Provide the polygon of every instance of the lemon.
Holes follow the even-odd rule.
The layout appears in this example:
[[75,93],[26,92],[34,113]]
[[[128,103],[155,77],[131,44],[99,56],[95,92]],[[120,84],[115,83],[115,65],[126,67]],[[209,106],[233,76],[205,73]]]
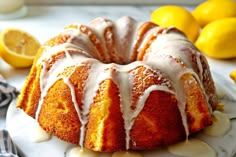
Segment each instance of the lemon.
[[236,84],[236,70],[234,70],[230,73],[230,77]]
[[7,28],[9,29],[4,29],[0,34],[0,52],[1,56],[5,62],[6,62],[10,65],[17,68],[23,68],[31,66],[34,59],[36,53],[40,46],[40,44],[38,40],[30,34],[29,33],[19,29],[13,28]]
[[231,17],[236,17],[236,2],[235,2],[231,0],[209,0],[199,4],[194,10],[192,13],[193,15],[201,26],[202,27],[211,22],[222,18]]
[[214,58],[223,59],[235,58],[236,56],[236,17],[232,18],[226,18],[214,21],[208,24],[203,28],[201,33],[195,43],[196,46],[207,55]]
[[194,42],[199,34],[200,27],[198,23],[191,13],[186,9],[180,6],[170,5],[165,5],[158,8],[151,13],[151,21],[159,25],[164,27],[168,27],[173,26],[184,32],[187,37],[193,42]]

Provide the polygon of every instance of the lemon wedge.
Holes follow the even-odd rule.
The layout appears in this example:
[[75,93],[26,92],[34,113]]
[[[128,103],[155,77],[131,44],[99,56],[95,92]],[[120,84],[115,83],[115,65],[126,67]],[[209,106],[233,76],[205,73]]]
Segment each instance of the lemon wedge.
[[16,68],[23,68],[30,67],[32,64],[35,56],[37,52],[40,47],[41,46],[39,41],[33,36],[27,32],[16,28],[8,28],[3,30],[0,34],[0,54],[4,61],[6,62],[10,65]]

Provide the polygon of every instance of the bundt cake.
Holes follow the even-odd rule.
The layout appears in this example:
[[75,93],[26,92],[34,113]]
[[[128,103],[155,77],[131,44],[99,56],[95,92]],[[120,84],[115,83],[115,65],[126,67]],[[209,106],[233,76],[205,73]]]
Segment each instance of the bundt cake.
[[169,145],[186,139],[192,134],[212,124],[211,114],[218,102],[214,85],[206,58],[193,45],[182,33],[173,27],[165,28],[156,25],[150,22],[138,22],[130,17],[123,17],[115,21],[99,17],[87,25],[75,24],[65,27],[64,31],[44,44],[39,51],[18,100],[17,107],[22,109],[30,116],[36,119],[42,128],[53,135],[63,140],[95,151],[110,152],[122,150],[146,150]]

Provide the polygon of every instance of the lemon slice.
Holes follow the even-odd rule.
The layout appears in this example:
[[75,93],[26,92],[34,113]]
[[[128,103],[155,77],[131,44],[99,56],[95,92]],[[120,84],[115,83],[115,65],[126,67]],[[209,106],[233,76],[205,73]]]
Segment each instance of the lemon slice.
[[19,29],[13,28],[7,28],[9,29],[4,29],[0,34],[0,54],[4,61],[6,62],[10,65],[16,68],[21,68],[30,67],[32,64],[35,56],[40,46],[40,44],[38,40],[33,36],[27,32],[24,31]]

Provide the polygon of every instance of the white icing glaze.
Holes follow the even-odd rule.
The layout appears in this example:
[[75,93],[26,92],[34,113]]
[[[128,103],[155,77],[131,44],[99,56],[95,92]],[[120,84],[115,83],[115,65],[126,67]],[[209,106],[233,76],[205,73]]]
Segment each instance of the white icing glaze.
[[[136,31],[142,23],[138,23],[130,24],[130,18],[123,18],[114,23],[100,19],[100,25],[93,25],[90,29],[89,35],[95,34],[97,38],[96,43],[102,44],[102,51],[106,53],[102,57],[96,48],[92,43],[87,35],[81,32],[79,28],[84,29],[82,25],[77,24],[78,28],[67,28],[62,34],[66,36],[70,35],[65,43],[52,47],[46,47],[40,59],[38,60],[37,65],[42,67],[40,79],[40,84],[41,96],[36,113],[36,120],[38,120],[45,96],[52,85],[60,79],[63,79],[70,89],[73,102],[80,121],[82,125],[80,131],[80,140],[79,145],[83,148],[86,130],[86,125],[88,121],[88,117],[90,106],[101,82],[107,79],[111,79],[118,87],[120,94],[120,106],[124,121],[124,125],[126,136],[126,149],[129,149],[130,137],[130,131],[133,126],[135,118],[137,117],[144,107],[145,102],[152,91],[158,90],[168,92],[176,96],[178,100],[178,106],[182,119],[186,134],[186,138],[188,138],[189,132],[187,122],[187,117],[185,111],[185,107],[186,103],[183,88],[180,83],[180,79],[184,74],[189,73],[193,74],[198,82],[201,83],[202,76],[199,77],[192,69],[192,64],[188,59],[192,56],[187,52],[182,53],[183,45],[190,48],[191,44],[181,35],[175,34],[163,34],[157,37],[155,41],[151,44],[147,54],[142,61],[137,61],[130,63],[132,50],[135,42],[129,43],[129,46],[124,46],[126,38],[130,38],[134,39],[137,36]],[[135,109],[131,109],[132,101],[132,84],[133,80],[132,75],[128,72],[139,66],[142,66],[148,69],[160,70],[162,72],[166,74],[174,88],[174,90],[170,89],[169,85],[164,83],[160,85],[155,85],[148,87],[138,99],[137,104]],[[60,75],[66,67],[74,67],[83,65],[86,61],[90,65],[89,74],[87,80],[85,81],[84,94],[82,101],[83,106],[81,111],[78,106],[75,95],[75,89],[68,79],[73,72],[73,70],[69,76]],[[121,65],[114,63],[103,64],[98,60],[101,60],[106,63],[110,61],[108,53],[109,50],[105,47],[104,34],[105,29],[114,25],[115,33],[119,33],[114,40],[117,44],[114,48],[114,52],[123,63],[128,63],[125,65]],[[48,70],[50,60],[52,55],[55,55],[60,52],[65,52],[65,57],[60,59]],[[160,29],[159,27],[151,29],[145,36],[138,49],[142,49],[147,38]],[[124,31],[117,27],[121,24],[124,28],[128,26],[133,29],[128,29]],[[169,56],[173,56],[182,59],[178,63],[174,58]],[[200,73],[202,73],[202,68],[198,62]],[[132,32],[130,37],[127,37],[127,32]],[[198,53],[191,49],[191,53]],[[78,53],[70,53],[70,51],[75,51]],[[161,47],[155,47],[156,44]],[[161,50],[165,47],[165,51]],[[167,65],[171,65],[171,69]]]
[[112,157],[142,157],[144,156],[140,153],[131,151],[118,151],[120,152],[116,152],[112,154]]
[[84,148],[83,149],[79,147],[76,147],[71,149],[67,152],[66,153],[66,157],[100,157],[100,153],[92,151],[88,149]]
[[206,143],[200,140],[192,138],[186,141],[178,143],[174,145],[168,147],[168,151],[173,154],[175,155],[187,157],[216,157],[217,155],[214,149],[212,148]]
[[[60,52],[64,50],[66,52],[66,56],[65,59],[63,59],[57,62],[51,67],[49,71],[47,71],[48,66],[49,68],[49,63],[47,63],[44,59],[40,62],[37,63],[40,63],[42,67],[42,71],[40,77],[40,84],[41,96],[36,113],[36,119],[37,121],[41,110],[44,99],[44,98],[47,94],[47,92],[49,89],[57,80],[62,79],[64,79],[59,74],[63,72],[66,67],[71,67],[74,65],[79,65],[80,63],[76,62],[75,63],[67,52],[69,49],[64,48],[66,47],[71,45],[65,44],[65,47],[63,47],[60,45],[59,47],[63,48],[58,50],[58,47],[53,47],[51,52],[50,50],[51,55],[57,52]],[[78,58],[76,59],[85,60],[85,57],[83,56],[77,56]],[[45,56],[48,60],[51,58],[47,58],[49,53],[43,53],[47,55]],[[56,50],[53,49],[55,48]],[[73,48],[72,49],[73,51]]]
[[[86,128],[85,129],[88,119],[88,115],[90,107],[96,94],[96,92],[99,87],[99,83],[104,80],[107,79],[111,78],[110,73],[110,68],[109,70],[105,70],[104,67],[106,66],[102,64],[95,60],[91,64],[90,73],[93,73],[93,75],[89,75],[87,80],[86,83],[84,93],[84,98],[82,99],[83,107],[82,115],[83,115],[81,120],[80,118],[81,124],[82,122],[80,141],[80,146],[83,147],[83,144],[85,136]],[[96,81],[95,79],[96,77]]]
[[118,75],[116,80],[121,80],[123,81],[118,81],[117,84],[120,88],[119,87],[120,92],[121,102],[120,108],[121,106],[121,112],[123,113],[124,125],[126,136],[126,149],[130,148],[129,147],[129,144],[130,138],[129,134],[132,127],[130,124],[131,119],[130,115],[131,115],[130,111],[131,111],[130,107],[132,103],[131,86],[131,81],[132,81],[129,77],[128,73],[122,72],[124,73],[120,73],[120,75]]
[[214,111],[213,114],[213,124],[210,126],[204,129],[204,134],[212,136],[222,136],[224,135],[230,130],[231,126],[230,120],[228,116],[226,114],[219,111]]
[[39,142],[48,141],[51,137],[51,135],[44,130],[36,123],[35,124],[31,126],[31,131],[32,129],[31,133],[31,137],[32,141],[37,143]]
[[[135,22],[132,18],[128,17],[118,19],[115,23],[115,28],[116,43],[117,55],[122,59],[124,63],[129,63],[131,59],[132,54],[126,52],[131,52],[134,45],[131,43],[127,42],[127,40],[130,41],[134,41],[136,36],[137,36],[135,33],[136,28],[141,24]],[[118,27],[119,25],[119,29]]]
[[[180,81],[181,76],[182,76],[187,73],[193,73],[191,69],[188,69],[182,66],[182,64],[180,64],[174,61],[173,58],[167,55],[160,54],[155,54],[153,53],[154,56],[150,56],[145,60],[147,63],[148,64],[155,69],[159,69],[168,76],[173,83],[174,88],[176,91],[176,93],[178,101],[178,105],[180,113],[182,117],[183,125],[185,129],[186,134],[186,138],[188,137],[189,133],[187,121],[187,117],[185,111],[186,105],[186,101],[183,87]],[[156,60],[151,59],[153,58],[156,58]],[[169,68],[169,66],[170,66],[173,68]],[[165,65],[170,65],[168,66]]]
[[[177,33],[173,33],[165,34],[165,31],[155,39],[151,45],[146,57],[150,58],[155,57],[157,57],[162,54],[164,55],[168,55],[181,60],[184,64],[186,66],[189,68],[194,70],[193,74],[195,78],[198,82],[201,87],[205,97],[207,100],[207,102],[209,102],[209,101],[209,97],[205,91],[205,87],[202,82],[203,82],[203,69],[200,57],[201,57],[202,54],[195,49],[193,48],[192,43],[187,40],[182,34]],[[192,55],[196,56],[196,64],[192,59]],[[213,112],[212,111],[210,104],[211,103],[208,103],[209,112]],[[197,70],[194,65],[195,63],[197,66]],[[199,70],[199,73],[196,72]]]

